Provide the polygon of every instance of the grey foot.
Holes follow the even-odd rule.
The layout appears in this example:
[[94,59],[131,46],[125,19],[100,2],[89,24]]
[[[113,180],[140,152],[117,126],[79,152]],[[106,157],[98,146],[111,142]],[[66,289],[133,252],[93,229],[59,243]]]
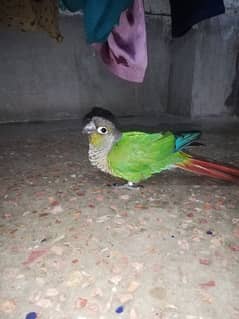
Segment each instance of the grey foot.
[[137,190],[141,190],[139,189],[143,188],[143,185],[139,185],[132,182],[129,182],[125,184],[119,184],[115,183],[111,186],[123,189]]

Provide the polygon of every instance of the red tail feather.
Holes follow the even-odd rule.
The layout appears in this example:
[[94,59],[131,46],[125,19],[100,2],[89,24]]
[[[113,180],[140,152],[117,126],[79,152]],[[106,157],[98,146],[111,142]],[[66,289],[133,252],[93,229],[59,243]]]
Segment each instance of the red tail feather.
[[193,163],[200,165],[206,165],[206,167],[214,169],[219,171],[224,172],[230,175],[237,176],[239,177],[239,169],[233,167],[229,167],[221,164],[214,163],[201,160],[195,159],[193,159]]
[[239,183],[239,169],[218,164],[202,160],[195,159],[191,158],[189,158],[186,163],[178,164],[177,163],[177,167],[179,167],[185,170],[198,174],[209,176],[217,179],[234,182],[235,183]]

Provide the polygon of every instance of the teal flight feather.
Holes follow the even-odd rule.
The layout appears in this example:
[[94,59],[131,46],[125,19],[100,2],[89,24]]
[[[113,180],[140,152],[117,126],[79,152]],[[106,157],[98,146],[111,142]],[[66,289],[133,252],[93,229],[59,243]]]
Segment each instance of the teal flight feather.
[[176,151],[179,151],[183,149],[199,138],[201,134],[201,132],[195,131],[197,132],[193,132],[181,133],[180,135],[176,135],[175,146]]

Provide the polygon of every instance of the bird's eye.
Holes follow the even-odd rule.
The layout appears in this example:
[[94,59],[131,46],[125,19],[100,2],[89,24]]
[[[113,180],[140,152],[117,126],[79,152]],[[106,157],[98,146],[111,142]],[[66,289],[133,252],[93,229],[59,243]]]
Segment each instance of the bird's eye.
[[103,127],[98,127],[97,131],[101,134],[107,134],[108,132],[107,128]]

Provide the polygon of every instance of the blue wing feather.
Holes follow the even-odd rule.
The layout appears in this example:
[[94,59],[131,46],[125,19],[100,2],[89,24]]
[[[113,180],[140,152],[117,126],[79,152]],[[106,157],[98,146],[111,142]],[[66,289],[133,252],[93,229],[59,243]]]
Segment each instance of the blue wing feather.
[[193,132],[181,133],[180,135],[176,135],[175,146],[175,151],[179,151],[183,149],[189,145],[195,140],[196,140],[200,137],[201,133],[202,132],[197,131]]

